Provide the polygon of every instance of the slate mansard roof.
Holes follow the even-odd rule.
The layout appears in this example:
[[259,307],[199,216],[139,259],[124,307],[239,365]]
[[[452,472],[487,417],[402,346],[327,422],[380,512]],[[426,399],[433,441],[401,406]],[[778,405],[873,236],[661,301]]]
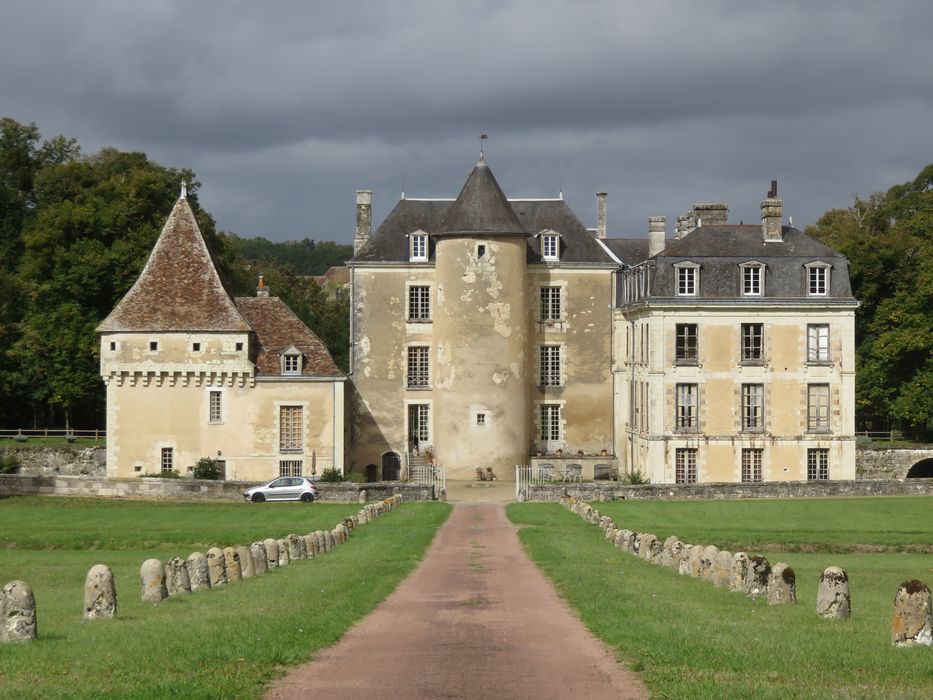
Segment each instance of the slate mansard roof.
[[[527,263],[542,263],[537,234],[550,229],[561,235],[560,263],[569,263],[614,265],[615,263],[562,199],[507,199],[482,157],[472,171],[456,200],[401,199],[364,246],[350,262],[359,264],[372,263],[405,263],[409,261],[409,235],[422,230],[433,237],[456,235],[525,235],[528,240]],[[433,260],[433,241],[429,251]]]

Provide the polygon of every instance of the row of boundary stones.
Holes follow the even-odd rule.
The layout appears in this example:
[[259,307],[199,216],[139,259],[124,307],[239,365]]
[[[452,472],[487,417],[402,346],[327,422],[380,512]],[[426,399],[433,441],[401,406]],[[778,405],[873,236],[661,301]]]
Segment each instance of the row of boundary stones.
[[[318,530],[304,535],[290,534],[280,539],[270,538],[254,542],[249,546],[212,547],[206,553],[194,552],[185,560],[173,556],[163,565],[159,559],[147,559],[140,568],[141,597],[144,602],[158,603],[169,597],[220,586],[261,575],[294,562],[319,556],[348,541],[353,530],[396,508],[402,501],[401,495],[397,494],[382,501],[365,504],[357,514],[343,519],[331,530]],[[90,594],[92,574],[96,583],[106,576],[95,567],[88,575],[85,594],[85,617],[113,617],[116,613],[116,591],[112,590],[112,613],[108,615],[104,612],[107,606],[102,602],[108,596],[98,592],[104,584],[94,583],[94,597]],[[91,597],[100,602],[90,603]],[[111,589],[113,578],[111,571],[110,575]]]
[[37,620],[35,598],[31,588],[25,581],[15,580],[7,583],[0,591],[0,643],[32,641],[37,635]]

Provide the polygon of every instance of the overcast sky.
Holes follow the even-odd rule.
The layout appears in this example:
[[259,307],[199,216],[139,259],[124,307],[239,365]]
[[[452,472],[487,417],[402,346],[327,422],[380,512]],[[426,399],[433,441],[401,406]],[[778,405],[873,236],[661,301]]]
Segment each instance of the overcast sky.
[[280,240],[302,238],[350,242],[354,228],[355,189],[374,190],[374,222],[381,221],[400,196],[454,197],[478,155],[480,133],[487,133],[486,158],[508,196],[551,197],[561,191],[584,224],[595,226],[595,192],[609,192],[609,235],[644,236],[649,215],[667,215],[669,234],[675,217],[700,201],[728,201],[732,220],[757,221],[760,201],[775,177],[786,212],[801,229],[830,208],[847,206],[856,192],[865,195],[913,178],[933,157],[933,4],[930,0],[691,0],[668,2],[510,0],[274,2],[143,0],[4,0],[0,24],[0,115],[38,124],[43,134],[76,136],[86,154],[106,145],[143,152],[162,165],[194,168],[202,184],[201,201],[225,231]]

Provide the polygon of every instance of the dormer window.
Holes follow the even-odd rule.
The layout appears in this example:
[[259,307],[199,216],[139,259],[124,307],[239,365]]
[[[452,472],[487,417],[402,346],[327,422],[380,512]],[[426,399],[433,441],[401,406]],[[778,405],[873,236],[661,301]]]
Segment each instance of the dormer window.
[[805,265],[807,272],[807,292],[808,296],[827,296],[829,291],[830,277],[830,270],[831,266],[829,264],[817,261]]
[[300,375],[302,372],[302,353],[293,346],[282,354],[281,359],[282,364],[281,369],[283,375]]
[[764,265],[755,261],[744,263],[740,265],[742,281],[742,296],[762,296],[764,288]]
[[676,296],[696,296],[698,291],[699,281],[699,265],[691,262],[683,262],[674,264],[676,279]]
[[417,232],[410,235],[410,261],[426,262],[428,259],[428,234],[423,232]]
[[559,261],[559,234],[549,231],[541,234],[541,252],[542,258],[546,261]]

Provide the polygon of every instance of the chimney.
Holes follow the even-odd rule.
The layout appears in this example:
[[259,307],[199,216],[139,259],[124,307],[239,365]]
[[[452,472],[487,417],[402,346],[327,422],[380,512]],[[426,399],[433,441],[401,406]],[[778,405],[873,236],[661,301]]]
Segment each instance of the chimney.
[[256,297],[269,297],[269,291],[265,284],[264,280],[264,276],[260,273],[258,281],[256,292]]
[[372,222],[372,213],[371,209],[372,195],[372,190],[357,190],[356,201],[356,229],[354,241],[354,255],[358,253],[363,246],[367,243],[371,236]]
[[675,239],[678,240],[682,238],[696,228],[696,221],[694,216],[692,213],[688,213],[677,216],[675,227]]
[[728,205],[725,203],[696,203],[693,207],[693,217],[698,222],[702,222],[703,226],[723,225],[727,223],[728,215]]
[[772,180],[770,189],[767,198],[761,202],[761,214],[763,237],[765,242],[780,242],[783,240],[782,233],[782,201],[777,195],[777,180]]
[[597,202],[597,237],[604,240],[607,236],[607,192],[599,192],[596,194]]
[[662,251],[666,246],[665,236],[666,234],[666,217],[662,216],[652,216],[648,218],[649,229],[648,238],[648,258],[653,257]]

